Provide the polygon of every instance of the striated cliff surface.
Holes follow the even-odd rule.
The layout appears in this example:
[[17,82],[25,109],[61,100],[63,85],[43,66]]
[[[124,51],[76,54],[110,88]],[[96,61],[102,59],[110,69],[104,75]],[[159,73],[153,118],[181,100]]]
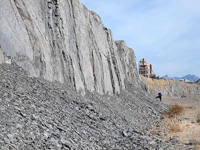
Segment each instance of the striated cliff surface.
[[71,85],[74,89],[83,94],[88,90],[92,92],[96,91],[101,94],[106,93],[120,93],[120,89],[125,89],[126,87],[125,82],[127,81],[139,86],[139,77],[135,60],[135,56],[133,50],[127,47],[123,41],[114,41],[110,30],[104,27],[100,17],[95,13],[89,10],[77,0],[2,0],[0,7],[1,12],[0,15],[0,63],[12,63],[14,62],[30,73],[30,75],[37,77],[41,77],[50,81],[57,81]]
[[171,80],[166,80],[162,79],[160,80],[148,78],[142,76],[142,79],[147,86],[150,93],[154,95],[156,95],[160,92],[164,93],[163,94],[163,96],[187,96],[196,97],[200,97],[200,85],[199,87],[198,83],[186,83],[181,81]]

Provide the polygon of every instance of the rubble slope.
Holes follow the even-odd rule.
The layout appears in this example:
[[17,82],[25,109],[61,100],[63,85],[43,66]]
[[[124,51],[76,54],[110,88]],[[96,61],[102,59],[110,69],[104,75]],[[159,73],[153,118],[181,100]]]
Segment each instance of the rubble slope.
[[43,79],[28,76],[26,72],[21,68],[15,65],[2,64],[0,68],[0,145],[1,149],[58,149],[125,149],[157,149],[167,147],[171,147],[170,144],[163,143],[160,137],[147,133],[143,133],[142,130],[147,130],[159,122],[159,114],[165,107],[146,93],[133,85],[129,85],[129,89],[133,92],[123,91],[118,96],[100,95],[88,92],[84,97],[78,94],[70,88],[61,84],[49,82]]

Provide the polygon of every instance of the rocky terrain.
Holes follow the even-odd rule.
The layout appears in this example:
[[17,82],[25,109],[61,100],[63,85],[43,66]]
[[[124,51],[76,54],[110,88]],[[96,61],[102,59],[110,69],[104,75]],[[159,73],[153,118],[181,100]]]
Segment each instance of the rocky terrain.
[[200,98],[190,98],[186,97],[182,98],[175,97],[173,98],[164,98],[163,101],[165,104],[170,105],[178,104],[183,110],[180,114],[170,118],[166,116],[162,118],[164,121],[162,126],[159,127],[163,130],[160,133],[162,134],[163,140],[167,140],[172,139],[175,141],[179,141],[184,144],[193,146],[195,150],[196,149],[199,150],[200,148],[200,102]]
[[148,91],[155,96],[160,92],[162,92],[163,96],[168,96],[172,97],[176,96],[183,97],[193,97],[200,98],[200,85],[197,83],[187,83],[182,81],[170,80],[159,79],[154,79],[142,77],[143,82],[147,85]]
[[58,83],[53,83],[46,81],[46,80],[28,76],[26,72],[21,68],[15,65],[2,64],[0,67],[0,148],[4,150],[13,149],[13,150],[22,149],[32,150],[39,149],[97,149],[117,149],[121,150],[138,149],[187,149],[189,148],[177,143],[175,145],[171,144],[170,140],[166,142],[162,142],[161,136],[152,134],[151,130],[155,125],[160,123],[160,112],[165,110],[165,106],[153,98],[144,91],[133,85],[129,85],[129,91],[122,91],[121,94],[112,96],[106,95],[103,96],[96,93],[92,93],[88,92],[84,97],[78,94],[70,88]]
[[166,149],[186,150],[192,147],[176,142],[175,145],[171,139],[163,141],[161,135],[156,135],[151,132],[154,126],[161,123],[160,117],[160,113],[167,109],[167,106],[157,100],[147,92],[148,88],[141,80],[137,70],[135,55],[132,49],[127,47],[124,41],[114,41],[110,30],[104,27],[99,16],[95,13],[89,10],[77,0],[2,0],[0,7],[0,90],[0,149],[5,150],[33,150],[40,149],[65,150],[69,149],[84,150],[102,149],[109,150],[141,150],[148,149],[157,150]]

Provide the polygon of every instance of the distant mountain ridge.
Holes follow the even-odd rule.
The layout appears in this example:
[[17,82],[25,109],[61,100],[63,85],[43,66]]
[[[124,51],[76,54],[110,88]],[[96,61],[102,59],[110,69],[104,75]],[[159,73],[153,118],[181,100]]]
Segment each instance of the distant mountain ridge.
[[200,78],[194,75],[193,75],[190,74],[186,75],[182,77],[169,77],[169,79],[173,79],[177,80],[184,79],[190,79],[191,83],[192,82],[199,80]]

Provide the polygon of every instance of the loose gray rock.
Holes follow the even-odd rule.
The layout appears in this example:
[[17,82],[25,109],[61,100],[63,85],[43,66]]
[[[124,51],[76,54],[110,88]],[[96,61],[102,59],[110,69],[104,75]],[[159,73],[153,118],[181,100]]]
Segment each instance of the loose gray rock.
[[2,64],[0,66],[0,148],[4,150],[11,149],[25,149],[29,150],[42,149],[55,149],[62,150],[74,149],[79,150],[83,149],[112,150],[117,149],[122,150],[137,149],[135,150],[154,149],[187,149],[189,145],[180,146],[180,144],[174,145],[170,143],[163,143],[161,137],[147,133],[143,133],[142,129],[148,130],[160,122],[159,116],[160,112],[166,109],[166,106],[157,101],[149,95],[144,90],[140,89],[134,85],[129,85],[129,91],[123,91],[118,95],[100,95],[94,92],[87,92],[85,96],[80,95],[69,87],[62,84],[49,82],[45,80],[29,76],[27,72],[26,72],[16,65]]

